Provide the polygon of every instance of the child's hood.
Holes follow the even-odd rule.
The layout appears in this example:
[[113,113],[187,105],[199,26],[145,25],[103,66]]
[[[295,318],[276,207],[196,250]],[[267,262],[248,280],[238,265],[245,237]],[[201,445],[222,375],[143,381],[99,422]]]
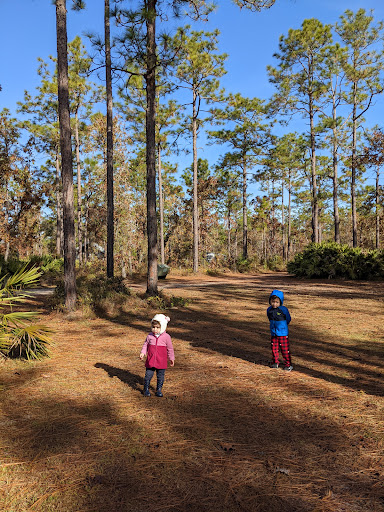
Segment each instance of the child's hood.
[[164,315],[165,314],[157,314],[153,317],[152,321],[158,321],[160,324],[160,334],[164,333],[166,331],[167,325],[170,320],[170,318],[169,317]]
[[281,291],[276,289],[274,290],[273,290],[270,296],[269,302],[272,296],[277,296],[280,300],[280,305],[283,305],[284,297],[284,293]]

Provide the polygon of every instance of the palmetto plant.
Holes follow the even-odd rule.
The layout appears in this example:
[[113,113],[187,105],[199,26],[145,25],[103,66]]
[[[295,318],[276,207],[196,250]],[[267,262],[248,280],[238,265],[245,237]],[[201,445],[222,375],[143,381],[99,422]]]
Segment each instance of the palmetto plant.
[[34,322],[38,320],[36,313],[27,311],[14,311],[13,307],[23,302],[31,296],[21,290],[36,285],[42,274],[38,268],[34,267],[28,269],[27,265],[13,275],[5,275],[0,278],[0,354],[4,357],[15,357],[29,359],[40,359],[48,355],[48,347],[51,342],[50,335],[52,331],[47,327]]

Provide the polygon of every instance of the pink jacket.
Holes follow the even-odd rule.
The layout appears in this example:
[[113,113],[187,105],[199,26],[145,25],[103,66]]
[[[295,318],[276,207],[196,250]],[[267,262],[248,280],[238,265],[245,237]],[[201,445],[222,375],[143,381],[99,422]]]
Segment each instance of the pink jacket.
[[153,333],[149,333],[145,341],[140,354],[148,355],[145,364],[146,368],[167,369],[167,359],[171,360],[175,359],[173,346],[170,335],[165,332],[156,337]]

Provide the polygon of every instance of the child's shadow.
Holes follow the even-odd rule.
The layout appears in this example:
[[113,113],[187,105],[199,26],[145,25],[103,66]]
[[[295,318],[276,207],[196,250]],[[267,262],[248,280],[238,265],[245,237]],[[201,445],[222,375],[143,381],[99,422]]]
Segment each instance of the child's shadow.
[[110,365],[102,363],[96,363],[94,366],[97,368],[101,368],[107,372],[110,378],[116,377],[124,383],[129,385],[132,389],[141,392],[143,387],[144,382],[143,378],[126,370],[110,366]]

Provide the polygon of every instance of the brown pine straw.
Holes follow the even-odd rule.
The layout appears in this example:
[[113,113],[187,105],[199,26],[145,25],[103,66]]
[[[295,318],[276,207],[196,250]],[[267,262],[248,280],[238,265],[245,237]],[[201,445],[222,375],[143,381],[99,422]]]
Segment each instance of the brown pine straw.
[[[104,319],[70,321],[58,314],[47,313],[44,321],[56,329],[57,337],[51,359],[33,365],[9,361],[0,364],[0,375],[3,385],[0,425],[2,484],[0,494],[0,510],[48,512],[140,512],[149,508],[175,512],[379,512],[384,510],[384,453],[384,390],[383,337],[373,333],[372,317],[383,326],[382,304],[362,285],[351,302],[355,283],[298,283],[287,276],[241,276],[241,287],[228,277],[228,284],[200,288],[177,288],[177,294],[194,300],[188,307],[169,311],[176,354],[176,367],[167,371],[163,399],[144,399],[141,394],[144,369],[138,357],[151,310],[131,312],[127,303],[114,319],[106,309]],[[265,294],[276,285],[287,289],[293,319],[292,344],[295,371],[290,374],[269,369],[268,327],[265,323]],[[312,325],[310,318],[321,311],[321,327]],[[383,283],[375,283],[378,295],[384,291]],[[358,325],[349,320],[358,313]]]

